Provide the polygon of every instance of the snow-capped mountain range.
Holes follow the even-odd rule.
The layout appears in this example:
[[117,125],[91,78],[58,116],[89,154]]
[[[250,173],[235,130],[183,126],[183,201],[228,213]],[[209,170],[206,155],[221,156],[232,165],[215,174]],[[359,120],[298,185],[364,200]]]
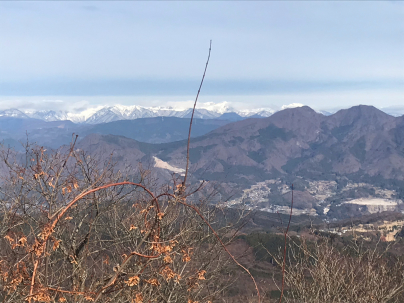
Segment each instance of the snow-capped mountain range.
[[[91,108],[79,113],[74,113],[66,111],[45,110],[39,111],[27,111],[16,109],[9,109],[0,111],[0,117],[31,118],[39,119],[45,121],[56,121],[69,120],[76,123],[98,124],[120,120],[131,120],[140,118],[157,117],[169,117],[190,118],[192,113],[192,108],[154,107],[146,107],[134,105],[130,106],[118,105]],[[250,117],[267,117],[273,114],[276,110],[269,108],[262,108],[251,110],[236,110],[230,106],[228,102],[214,103],[202,103],[201,106],[196,108],[194,117],[202,119],[233,119],[235,120]]]
[[[121,120],[131,120],[140,118],[157,117],[168,117],[191,118],[192,108],[176,107],[147,107],[135,105],[128,106],[122,105],[115,105],[113,106],[99,106],[86,109],[80,112],[71,112],[63,110],[38,110],[40,111],[12,109],[0,110],[0,117],[31,118],[49,122],[54,121],[62,121],[69,120],[75,123],[95,124],[104,123]],[[268,117],[279,110],[290,108],[303,106],[303,104],[295,103],[284,105],[277,109],[271,108],[259,108],[247,110],[237,110],[232,107],[229,102],[224,101],[220,103],[207,102],[198,104],[195,113],[195,118],[206,119],[218,119],[235,121],[250,117],[259,118]],[[392,116],[400,116],[404,114],[404,107],[388,107],[379,109]],[[337,109],[329,111],[318,110],[318,112],[327,116],[337,111]]]

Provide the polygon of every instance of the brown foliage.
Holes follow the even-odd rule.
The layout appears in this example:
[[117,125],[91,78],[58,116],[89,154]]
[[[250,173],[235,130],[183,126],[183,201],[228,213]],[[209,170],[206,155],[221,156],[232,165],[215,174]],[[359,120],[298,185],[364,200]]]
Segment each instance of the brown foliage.
[[[112,163],[98,163],[95,157],[79,150],[75,150],[76,136],[67,151],[46,152],[45,148],[26,145],[25,159],[18,159],[19,154],[4,149],[1,156],[9,171],[1,181],[2,207],[0,237],[2,251],[0,255],[0,295],[3,302],[98,302],[197,302],[208,301],[223,290],[223,286],[211,281],[230,258],[248,273],[256,286],[259,301],[259,292],[254,279],[250,272],[231,255],[219,234],[204,217],[202,208],[191,202],[190,198],[204,187],[204,181],[195,189],[188,188],[187,180],[189,164],[189,143],[194,112],[209,61],[211,47],[200,86],[194,104],[189,130],[185,176],[182,181],[173,175],[172,184],[155,189],[148,170],[140,170],[138,181],[130,181],[134,176],[133,171],[116,172]],[[229,255],[224,258],[221,248]],[[205,225],[213,232],[206,233]]]
[[2,195],[0,273],[0,295],[3,302],[154,302],[183,302],[194,301],[205,302],[220,293],[224,286],[219,283],[212,283],[212,279],[229,260],[224,254],[216,237],[227,229],[208,234],[202,213],[210,210],[202,200],[197,205],[192,202],[195,192],[203,188],[175,190],[180,181],[173,176],[173,186],[155,187],[148,171],[140,169],[137,174],[138,182],[126,181],[136,177],[114,171],[112,163],[99,164],[95,158],[81,151],[74,150],[74,142],[67,152],[48,153],[41,147],[27,147],[26,158],[31,160],[23,164],[15,158],[19,155],[9,150],[3,150],[2,158],[9,167],[9,172],[2,180]]

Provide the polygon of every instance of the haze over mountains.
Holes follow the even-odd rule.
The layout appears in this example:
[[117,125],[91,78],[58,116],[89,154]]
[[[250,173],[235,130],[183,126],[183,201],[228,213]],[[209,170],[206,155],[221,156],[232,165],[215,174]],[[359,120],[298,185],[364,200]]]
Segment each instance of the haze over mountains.
[[[190,159],[193,172],[198,178],[224,180],[239,183],[251,183],[282,175],[292,174],[317,179],[330,178],[337,175],[359,175],[389,179],[404,180],[404,118],[390,116],[371,106],[356,106],[329,116],[324,116],[307,107],[287,109],[276,113],[268,118],[250,119],[227,124],[191,141]],[[143,145],[138,149],[144,154],[153,155],[178,167],[185,167],[186,141],[179,141],[170,143],[154,145]],[[130,138],[96,135],[98,145],[115,145],[114,149],[118,149],[121,144],[128,146]]]
[[[133,120],[122,120],[92,125],[90,124],[76,124],[70,121],[57,121],[47,122],[38,119],[28,118],[0,117],[0,139],[4,143],[18,149],[23,148],[19,142],[26,142],[28,136],[29,141],[51,148],[55,149],[71,141],[72,133],[80,134],[79,141],[87,135],[95,133],[109,135],[118,135],[144,142],[151,143],[164,143],[182,140],[188,137],[189,119],[170,117],[140,118]],[[229,120],[211,119],[194,119],[192,137],[201,136],[213,130],[230,122]]]
[[[333,174],[348,175],[358,173],[363,175],[378,176],[388,179],[396,179],[403,180],[404,162],[404,117],[392,117],[371,106],[356,106],[349,109],[339,111],[331,116],[324,116],[307,107],[288,109],[276,113],[270,117],[263,119],[250,119],[226,125],[194,141],[191,145],[194,151],[193,164],[194,169],[214,173],[224,172],[226,168],[238,166],[239,173],[250,178],[259,178],[257,172],[264,174],[293,174],[313,178],[323,178]],[[181,161],[181,151],[175,150],[164,156],[174,160]],[[255,167],[251,173],[243,172],[244,167]]]
[[[328,116],[318,113],[307,106],[282,110],[266,118],[252,118],[226,124],[191,140],[190,151],[190,169],[192,182],[207,180],[217,183],[223,196],[244,200],[245,190],[250,190],[251,201],[258,201],[256,208],[283,212],[283,207],[289,205],[288,184],[295,183],[299,190],[296,194],[303,200],[296,204],[297,213],[301,213],[322,215],[328,212],[331,217],[343,218],[352,215],[361,215],[371,212],[373,208],[347,203],[354,198],[370,197],[372,203],[383,203],[375,208],[381,211],[389,210],[383,204],[402,206],[402,188],[404,184],[404,117],[393,117],[371,106],[360,106],[347,109]],[[125,136],[92,133],[78,143],[77,148],[99,156],[104,162],[111,156],[120,171],[141,161],[147,167],[154,166],[162,180],[170,180],[173,168],[178,171],[185,168],[186,154],[186,140],[157,144],[153,144],[136,141]],[[201,121],[218,121],[216,120],[197,120]]]
[[[232,113],[225,113],[222,119],[195,119],[192,130],[192,138],[190,148],[190,169],[192,182],[207,180],[218,182],[223,193],[239,197],[244,190],[265,182],[281,182],[277,188],[252,190],[257,197],[278,192],[280,204],[289,202],[282,187],[292,182],[304,184],[300,197],[306,196],[303,212],[312,212],[315,204],[320,214],[326,209],[331,209],[330,213],[343,217],[347,212],[329,206],[327,201],[323,203],[307,191],[308,182],[314,181],[329,182],[327,186],[335,196],[338,183],[345,187],[350,182],[357,184],[367,183],[366,188],[353,193],[353,197],[367,195],[375,188],[391,188],[397,195],[404,184],[404,116],[393,117],[372,106],[361,105],[339,111],[331,115],[323,115],[306,106],[284,109],[264,118],[248,118],[233,122],[225,117],[235,118]],[[27,132],[29,140],[44,146],[56,149],[63,145],[68,145],[74,133],[80,135],[76,148],[98,156],[102,163],[110,160],[111,155],[117,169],[122,170],[129,165],[136,166],[139,161],[148,167],[156,166],[157,176],[163,181],[169,180],[173,171],[180,171],[185,168],[187,139],[190,118],[166,117],[139,118],[132,120],[121,120],[97,124],[77,124],[66,120],[49,122],[19,115],[0,117],[0,137],[5,145],[22,149],[20,141],[26,142]],[[346,197],[346,193],[341,192],[341,197]],[[271,201],[277,200],[271,196]]]
[[[9,109],[0,111],[0,117],[31,118],[47,121],[59,121],[68,120],[77,123],[97,124],[121,120],[130,120],[142,118],[163,117],[191,118],[192,108],[181,109],[170,107],[144,107],[135,105],[131,106],[116,105],[114,106],[107,106],[100,108],[91,108],[78,113],[74,113],[66,111],[45,110],[41,111],[26,111],[15,109]],[[249,117],[268,117],[276,111],[270,108],[262,109],[262,108],[251,110],[236,110],[230,106],[228,102],[223,102],[217,104],[208,102],[203,104],[202,108],[198,108],[195,112],[195,118],[208,119],[239,120]]]
[[[193,128],[191,147],[191,161],[194,171],[220,175],[234,170],[243,178],[259,180],[261,175],[288,173],[310,175],[317,178],[322,174],[352,174],[362,172],[371,176],[379,175],[384,178],[403,179],[404,161],[404,117],[393,117],[371,106],[362,105],[339,111],[328,116],[318,113],[306,106],[282,110],[266,118],[255,119],[251,118],[231,123],[231,119],[196,119]],[[46,122],[42,120],[30,118],[22,112],[5,110],[0,118],[0,138],[7,142],[25,140],[28,132],[29,139],[49,147],[56,148],[69,142],[73,132],[83,138],[89,134],[117,135],[147,143],[167,143],[147,148],[150,152],[165,160],[171,161],[176,165],[183,166],[184,162],[185,143],[180,141],[187,138],[189,119],[173,117],[142,118],[91,125],[87,124],[76,124],[70,121],[60,121]],[[247,168],[254,168],[250,175]],[[229,112],[223,117],[231,116]],[[237,174],[233,174],[233,178],[237,178]]]
[[[128,106],[120,105],[102,106],[84,109],[79,112],[72,112],[64,110],[28,110],[12,108],[3,110],[0,110],[0,117],[9,117],[26,119],[31,118],[49,122],[56,121],[64,121],[69,120],[75,123],[96,124],[122,120],[132,120],[141,118],[164,117],[191,118],[192,108],[178,107],[147,107],[135,105]],[[202,119],[217,119],[233,121],[238,121],[247,118],[259,118],[268,117],[278,111],[288,108],[300,107],[304,104],[295,103],[284,105],[279,108],[261,108],[238,110],[231,106],[229,102],[224,101],[220,103],[207,102],[199,104],[195,112],[195,117]],[[395,116],[401,116],[403,113],[403,108],[399,107],[387,107],[382,110],[386,113]],[[317,112],[326,115],[330,115],[337,110],[330,111],[318,110]]]
[[[197,137],[191,143],[191,161],[194,171],[216,175],[225,174],[230,170],[234,179],[238,175],[242,178],[259,180],[261,175],[290,173],[317,176],[324,174],[351,174],[362,172],[372,176],[380,175],[385,178],[403,179],[404,161],[404,117],[393,117],[371,106],[357,106],[326,116],[305,106],[282,110],[266,118],[256,119],[252,118],[230,123],[234,116],[230,113],[224,113],[224,119],[196,119],[193,130],[193,137]],[[0,121],[0,135],[2,140],[23,140],[27,131],[30,139],[46,146],[56,148],[61,145],[68,143],[73,132],[79,134],[81,138],[91,134],[110,135],[117,135],[147,143],[168,143],[148,148],[164,160],[172,161],[176,165],[184,166],[185,143],[180,141],[187,137],[189,119],[174,117],[142,118],[97,124],[76,124],[70,121],[56,121],[48,122],[32,118],[17,110],[9,110],[1,112]],[[102,113],[112,113],[111,109],[107,109],[96,116],[101,119]],[[247,168],[255,168],[249,174]],[[91,122],[97,120],[93,114]],[[133,114],[138,110],[134,107]]]
[[[194,138],[191,142],[191,167],[195,175],[207,179],[229,179],[238,183],[249,183],[261,181],[271,177],[290,174],[319,179],[339,175],[352,175],[356,174],[389,179],[404,180],[404,117],[393,117],[371,106],[357,106],[341,111],[329,116],[322,115],[306,106],[279,111],[268,118],[256,119],[252,118],[232,123],[224,120],[196,120],[194,127]],[[168,142],[163,144],[142,144],[138,149],[142,154],[155,156],[175,166],[184,167],[186,141],[177,141],[186,138],[189,119],[174,118],[151,118],[129,121],[118,121],[81,128],[70,122],[56,127],[60,136],[63,131],[66,144],[74,129],[82,138],[87,135],[96,139],[98,146],[110,145],[112,150],[118,150],[122,144],[126,146],[134,139],[142,142],[155,143]],[[55,127],[38,129],[38,136],[45,137],[51,128],[55,132]],[[83,149],[92,140],[85,139]],[[139,154],[138,150],[132,153]]]

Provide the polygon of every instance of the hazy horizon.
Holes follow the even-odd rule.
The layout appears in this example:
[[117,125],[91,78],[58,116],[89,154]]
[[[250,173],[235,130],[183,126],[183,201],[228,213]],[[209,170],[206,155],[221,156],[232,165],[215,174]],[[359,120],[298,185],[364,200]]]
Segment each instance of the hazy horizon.
[[[168,102],[163,106],[150,104],[141,105],[135,104],[128,105],[113,103],[115,104],[90,105],[87,103],[79,102],[70,106],[70,109],[64,109],[52,107],[52,104],[58,103],[58,100],[49,102],[44,101],[42,105],[43,108],[34,108],[37,106],[20,107],[16,106],[1,108],[0,106],[0,111],[3,110],[17,109],[29,115],[41,111],[45,112],[50,111],[62,112],[71,114],[71,118],[78,119],[87,119],[100,110],[106,107],[117,107],[118,111],[124,111],[133,106],[155,110],[160,109],[172,109],[178,111],[184,111],[193,107],[194,100]],[[262,110],[273,113],[289,108],[308,106],[318,112],[326,115],[335,113],[340,110],[349,108],[360,105],[371,106],[373,105],[361,103],[344,107],[337,107],[325,109],[310,106],[306,104],[297,103],[285,104],[281,106],[253,107],[239,107],[235,104],[225,101],[216,103],[214,102],[198,102],[197,109],[206,109],[210,111],[219,113],[234,112],[246,117]],[[392,116],[399,116],[404,115],[404,106],[388,106],[380,107],[374,106],[378,109]]]
[[0,109],[14,108],[66,110],[117,104],[148,106],[166,106],[192,101],[195,96],[207,57],[209,40],[213,40],[211,59],[199,102],[230,102],[236,108],[279,108],[290,103],[301,103],[320,110],[330,110],[364,104],[379,107],[404,107],[404,2],[394,1],[372,2],[309,2],[278,1],[258,2],[107,2],[102,1],[80,2],[73,1],[61,2],[1,1],[0,6]]

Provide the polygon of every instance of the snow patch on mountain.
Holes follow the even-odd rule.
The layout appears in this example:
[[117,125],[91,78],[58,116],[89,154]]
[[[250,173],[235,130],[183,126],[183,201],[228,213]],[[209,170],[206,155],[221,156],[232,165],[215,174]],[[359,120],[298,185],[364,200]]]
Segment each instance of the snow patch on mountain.
[[40,111],[33,112],[31,113],[27,112],[26,114],[31,118],[33,118],[43,120],[48,122],[49,121],[58,121],[69,120],[68,113],[69,112],[63,111],[44,110],[40,110]]
[[[131,106],[115,105],[117,106],[109,106],[102,108],[85,120],[86,123],[91,124],[96,124],[110,122],[120,120],[129,120],[141,118],[156,117],[163,116],[167,117],[190,118],[192,114],[192,108],[182,109],[182,110],[169,107],[144,107],[135,105]],[[227,104],[210,104],[202,103],[202,106],[197,108],[194,115],[195,118],[206,119],[214,119],[220,116],[224,112],[231,109]],[[206,109],[206,107],[215,109],[215,111]]]
[[261,117],[268,117],[272,115],[272,114],[276,112],[276,110],[269,108],[257,108],[259,109],[247,110],[242,110],[235,113],[239,114],[242,117],[254,117],[252,116]]
[[201,103],[200,107],[198,104],[198,108],[204,109],[209,111],[217,113],[221,115],[225,113],[231,112],[235,112],[234,108],[231,107],[229,102],[225,101],[224,101],[220,103],[209,102],[203,103]]
[[[95,124],[104,123],[121,120],[131,120],[140,118],[157,117],[167,117],[190,118],[192,114],[192,107],[175,106],[161,107],[147,107],[135,105],[126,106],[124,105],[115,105],[113,106],[100,106],[92,108],[88,108],[79,112],[58,111],[52,110],[30,111],[23,112],[17,109],[11,109],[0,112],[0,116],[20,117],[27,118],[33,118],[48,121],[56,121],[69,120],[75,123],[80,123]],[[237,115],[243,118],[259,118],[271,116],[277,110],[270,108],[261,108],[245,110],[238,110],[232,107],[228,101],[218,103],[210,102],[198,103],[193,117],[203,119],[216,119],[222,117],[223,114],[231,114],[235,117]],[[289,105],[284,106],[281,108],[289,108],[303,105],[294,103]],[[191,104],[191,102],[186,102],[187,106]]]
[[17,109],[8,109],[6,110],[0,111],[0,117],[5,117],[22,118],[28,118],[30,117],[23,112]]
[[182,175],[180,176],[184,176],[185,170],[185,169],[173,166],[166,162],[154,156],[153,158],[154,158],[155,163],[154,167],[166,169],[170,171]]

